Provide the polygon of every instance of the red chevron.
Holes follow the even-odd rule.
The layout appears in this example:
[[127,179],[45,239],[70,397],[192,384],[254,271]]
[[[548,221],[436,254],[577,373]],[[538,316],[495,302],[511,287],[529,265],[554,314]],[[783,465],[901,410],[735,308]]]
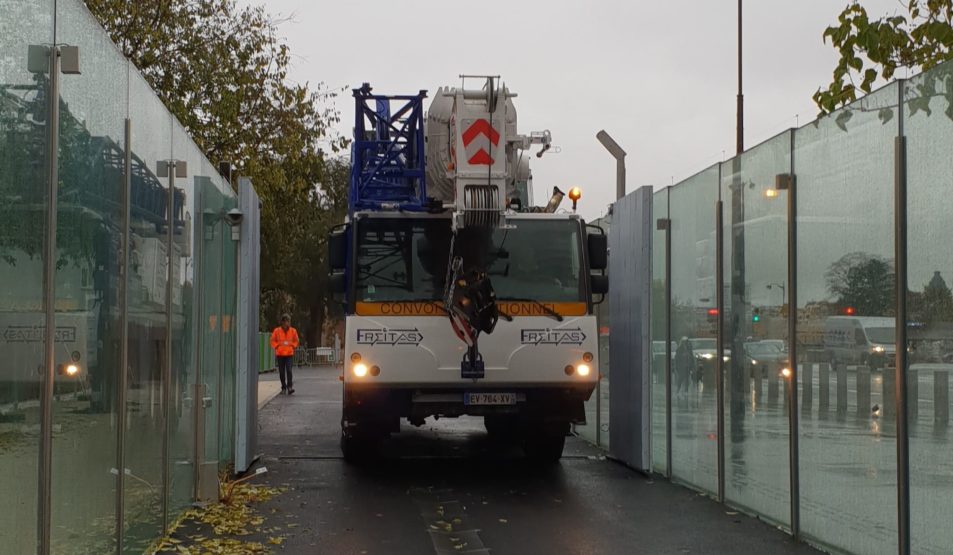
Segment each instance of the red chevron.
[[492,166],[494,161],[485,149],[481,149],[475,153],[467,162],[471,165],[485,165]]
[[463,133],[462,137],[464,145],[467,146],[477,137],[481,134],[487,136],[493,145],[498,145],[499,139],[499,134],[486,119],[478,119]]

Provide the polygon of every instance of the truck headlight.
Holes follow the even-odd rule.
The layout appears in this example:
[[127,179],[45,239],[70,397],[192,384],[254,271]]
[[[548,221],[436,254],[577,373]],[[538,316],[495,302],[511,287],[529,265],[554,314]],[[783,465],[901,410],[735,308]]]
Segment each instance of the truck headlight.
[[79,373],[79,369],[78,365],[74,364],[68,364],[65,368],[65,372],[67,376],[74,377]]
[[714,358],[714,355],[710,353],[704,353],[700,355],[701,358],[706,360],[710,360]]
[[588,364],[579,364],[576,368],[576,372],[581,376],[587,376],[589,375],[591,370]]
[[882,346],[878,345],[873,347],[872,351],[875,353],[881,354],[885,352],[885,348]]
[[361,378],[365,377],[368,373],[368,368],[366,364],[362,363],[358,363],[353,366],[353,372],[356,377]]

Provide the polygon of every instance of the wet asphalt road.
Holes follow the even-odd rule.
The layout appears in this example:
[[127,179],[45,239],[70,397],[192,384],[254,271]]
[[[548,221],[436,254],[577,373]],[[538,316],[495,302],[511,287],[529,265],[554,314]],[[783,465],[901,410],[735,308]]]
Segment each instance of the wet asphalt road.
[[389,440],[379,461],[369,467],[355,467],[344,463],[338,446],[341,390],[337,369],[296,369],[294,396],[277,396],[259,412],[261,464],[269,467],[264,482],[289,489],[261,507],[270,518],[296,522],[280,553],[389,554],[491,553],[495,554],[766,553],[815,553],[807,546],[794,544],[790,537],[754,519],[741,515],[689,490],[646,477],[607,459],[579,438],[569,438],[562,462],[546,469],[524,461],[518,449],[502,449],[490,442],[479,419],[445,419],[416,428],[404,423],[401,434]]

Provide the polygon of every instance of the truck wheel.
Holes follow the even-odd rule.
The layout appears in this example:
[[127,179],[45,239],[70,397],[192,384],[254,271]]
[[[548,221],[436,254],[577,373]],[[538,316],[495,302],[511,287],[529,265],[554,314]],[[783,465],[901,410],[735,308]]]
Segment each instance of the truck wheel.
[[515,417],[507,415],[488,415],[484,417],[484,426],[491,438],[502,440],[511,440],[517,437],[518,423]]
[[351,435],[342,432],[341,441],[341,448],[344,459],[347,463],[355,465],[360,465],[367,462],[372,459],[376,452],[377,444],[373,439],[367,437]]
[[523,448],[526,455],[530,460],[541,463],[548,464],[552,464],[558,462],[562,455],[565,443],[565,433],[559,434],[549,432],[547,433],[530,433],[525,436],[523,442]]

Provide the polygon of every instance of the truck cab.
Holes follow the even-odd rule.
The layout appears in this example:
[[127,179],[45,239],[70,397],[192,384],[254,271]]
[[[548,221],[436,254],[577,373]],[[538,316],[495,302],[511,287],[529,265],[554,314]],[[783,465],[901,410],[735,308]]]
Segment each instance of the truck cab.
[[486,369],[482,378],[465,378],[460,365],[467,346],[451,328],[444,303],[452,223],[449,214],[411,214],[399,212],[359,212],[331,237],[333,281],[345,305],[346,321],[342,444],[346,457],[353,459],[372,451],[376,442],[399,430],[402,418],[419,427],[427,417],[483,416],[488,433],[520,440],[529,456],[550,461],[559,459],[570,423],[585,423],[584,402],[590,397],[598,379],[598,332],[593,306],[606,292],[605,276],[591,273],[606,269],[606,239],[597,228],[588,228],[577,214],[508,213],[508,227],[493,230],[487,271],[495,290],[500,316],[495,331],[480,338],[480,351]]

